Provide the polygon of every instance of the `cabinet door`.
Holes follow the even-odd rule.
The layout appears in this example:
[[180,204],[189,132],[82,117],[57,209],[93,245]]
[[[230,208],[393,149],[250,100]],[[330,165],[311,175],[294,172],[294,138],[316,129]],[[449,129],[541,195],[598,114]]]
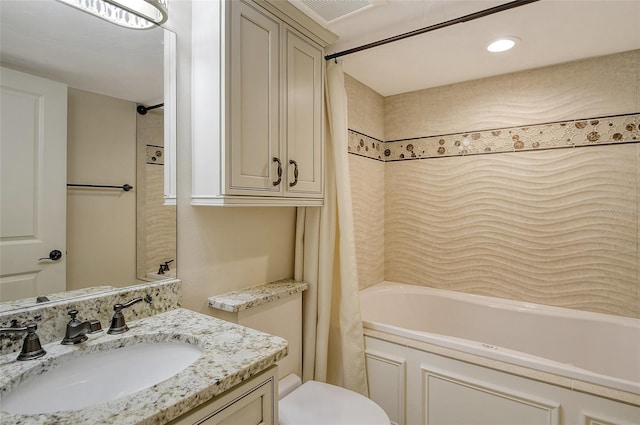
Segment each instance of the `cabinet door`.
[[[286,105],[287,176],[287,180],[285,189],[287,196],[310,197],[322,197],[322,169],[323,165],[322,126],[323,113],[322,106],[323,70],[322,65],[323,61],[321,49],[288,29],[286,33],[287,57],[286,64]],[[293,175],[297,166],[297,178]]]
[[278,178],[278,165],[274,158],[279,158],[284,169],[285,161],[280,152],[279,112],[280,80],[280,46],[280,22],[239,1],[232,1],[231,6],[230,69],[230,130],[228,134],[227,172],[229,177],[227,190],[229,194],[280,195],[284,181],[276,185]]
[[228,391],[208,401],[168,423],[168,425],[277,425],[277,365]]

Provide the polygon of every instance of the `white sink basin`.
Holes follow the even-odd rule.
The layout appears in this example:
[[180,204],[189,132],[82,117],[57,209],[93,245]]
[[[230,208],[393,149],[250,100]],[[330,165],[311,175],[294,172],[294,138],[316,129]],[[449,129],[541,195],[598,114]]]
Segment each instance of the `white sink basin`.
[[161,343],[141,343],[127,347],[94,353],[62,363],[43,374],[31,377],[1,399],[1,410],[9,413],[26,414],[51,413],[59,411],[81,409],[85,407],[110,401],[150,387],[175,375],[196,361],[202,355],[202,350],[194,345],[184,343],[165,342]]

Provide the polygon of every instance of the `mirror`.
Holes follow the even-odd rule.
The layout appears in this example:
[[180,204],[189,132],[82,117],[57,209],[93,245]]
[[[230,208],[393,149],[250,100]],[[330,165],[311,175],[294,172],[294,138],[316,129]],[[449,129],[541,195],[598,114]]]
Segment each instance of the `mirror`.
[[[65,187],[56,204],[47,198],[28,199],[30,192],[15,188],[10,203],[4,197],[10,195],[9,183],[16,187],[24,184],[18,167],[9,167],[6,160],[13,149],[8,141],[2,144],[3,216],[23,217],[31,212],[21,209],[26,205],[45,206],[43,216],[54,215],[57,210],[66,210],[63,235],[61,260],[49,260],[54,245],[49,246],[40,239],[44,225],[36,213],[26,221],[32,232],[14,227],[3,218],[1,239],[3,276],[0,276],[0,300],[7,301],[27,297],[35,302],[35,297],[66,291],[72,296],[159,279],[175,277],[176,257],[175,177],[168,178],[164,174],[175,176],[175,155],[169,155],[171,147],[175,148],[175,34],[158,27],[147,30],[132,30],[117,26],[53,0],[1,0],[0,5],[0,81],[3,87],[2,125],[12,120],[5,90],[11,75],[41,78],[66,85],[65,111],[66,154],[46,153],[35,161],[49,165],[55,163],[69,185],[134,186],[128,191],[116,188],[77,186]],[[36,240],[37,251],[24,260],[9,253],[10,245],[25,245]],[[37,281],[40,270],[60,268],[55,274],[64,278],[58,287]],[[9,264],[26,263],[25,272],[7,272]],[[47,117],[53,116],[42,109],[43,134],[47,135]],[[136,111],[138,105],[152,107],[161,104],[142,115]],[[44,179],[38,174],[31,186],[39,186]],[[38,162],[36,175],[43,165]],[[50,295],[59,300],[63,295]],[[32,292],[19,297],[25,290]]]

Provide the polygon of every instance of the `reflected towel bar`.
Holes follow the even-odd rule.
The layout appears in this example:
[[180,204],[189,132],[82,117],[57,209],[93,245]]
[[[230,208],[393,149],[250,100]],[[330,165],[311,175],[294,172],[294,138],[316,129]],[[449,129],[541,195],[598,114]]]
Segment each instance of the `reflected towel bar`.
[[164,103],[160,103],[162,104],[159,104],[151,106],[145,106],[141,104],[137,105],[137,109],[136,107],[137,112],[141,115],[146,115],[147,111],[154,109],[159,108],[164,106]]
[[121,186],[109,185],[99,185],[79,184],[67,184],[68,187],[78,187],[99,188],[109,188],[120,189],[126,192],[127,192],[133,189],[133,186],[129,185],[130,184],[125,184]]

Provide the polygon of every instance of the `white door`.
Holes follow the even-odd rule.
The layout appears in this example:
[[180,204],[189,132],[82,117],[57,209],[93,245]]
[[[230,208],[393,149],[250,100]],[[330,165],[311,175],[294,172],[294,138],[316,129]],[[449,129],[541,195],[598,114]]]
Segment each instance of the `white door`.
[[[66,226],[66,186],[67,86],[63,84],[0,67],[0,115],[1,119],[0,136],[0,302],[65,291]],[[50,253],[57,251],[63,255],[57,260],[49,259]]]

